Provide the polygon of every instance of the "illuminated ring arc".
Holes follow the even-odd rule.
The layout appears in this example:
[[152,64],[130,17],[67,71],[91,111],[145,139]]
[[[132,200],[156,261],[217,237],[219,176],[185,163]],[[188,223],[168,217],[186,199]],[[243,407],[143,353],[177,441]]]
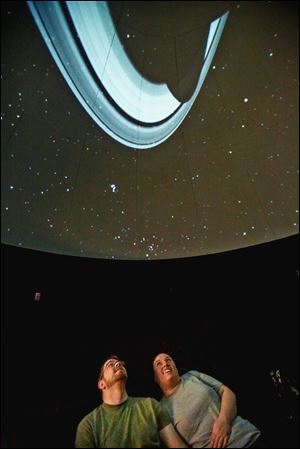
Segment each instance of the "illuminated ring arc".
[[[191,108],[202,86],[219,43],[229,12],[227,12],[210,24],[203,65],[193,94],[187,102],[181,103],[172,95],[166,84],[155,84],[143,78],[130,62],[120,42],[106,2],[88,1],[67,1],[65,9],[56,1],[27,1],[28,5],[40,32],[54,60],[73,93],[89,115],[106,133],[119,142],[134,149],[146,149],[155,147],[170,137],[180,125]],[[70,27],[70,18],[78,36],[75,36]],[[85,50],[86,58],[81,55],[80,46]],[[68,18],[64,9],[70,13]]]

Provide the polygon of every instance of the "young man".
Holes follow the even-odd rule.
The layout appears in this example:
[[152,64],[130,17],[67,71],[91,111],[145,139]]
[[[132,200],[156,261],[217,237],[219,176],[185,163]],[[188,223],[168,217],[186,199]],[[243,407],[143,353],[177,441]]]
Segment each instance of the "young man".
[[111,448],[157,448],[161,446],[161,440],[167,448],[182,448],[187,447],[178,435],[170,421],[168,414],[155,399],[129,397],[126,391],[127,373],[124,362],[114,355],[108,358],[101,367],[98,382],[98,388],[102,395],[103,403],[82,419],[77,428],[75,448],[98,448],[102,447]]
[[248,421],[237,416],[236,397],[230,389],[212,377],[196,371],[191,371],[180,377],[176,366],[172,358],[168,354],[162,353],[156,356],[153,363],[154,376],[164,395],[161,401],[162,405],[167,408],[172,421],[176,430],[190,447],[235,448],[251,447],[260,435],[260,431]]

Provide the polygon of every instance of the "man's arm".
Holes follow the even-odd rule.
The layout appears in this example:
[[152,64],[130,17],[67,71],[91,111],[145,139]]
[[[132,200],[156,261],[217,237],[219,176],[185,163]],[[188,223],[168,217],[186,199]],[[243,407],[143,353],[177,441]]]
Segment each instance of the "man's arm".
[[237,415],[237,406],[236,397],[232,390],[231,390],[227,387],[223,384],[219,392],[219,393],[221,400],[221,402],[220,417],[221,415],[231,423],[235,418]]
[[215,422],[213,427],[212,432],[210,443],[210,447],[215,448],[226,448],[230,437],[231,429],[231,423],[235,418],[237,414],[236,395],[227,387],[223,385],[222,386],[219,392],[221,402],[219,415]]
[[160,437],[164,444],[167,448],[188,448],[188,447],[177,433],[172,424],[169,424],[163,428],[159,433]]
[[95,448],[96,446],[93,435],[91,427],[87,421],[86,420],[82,420],[78,426],[76,433],[75,446],[75,448]]

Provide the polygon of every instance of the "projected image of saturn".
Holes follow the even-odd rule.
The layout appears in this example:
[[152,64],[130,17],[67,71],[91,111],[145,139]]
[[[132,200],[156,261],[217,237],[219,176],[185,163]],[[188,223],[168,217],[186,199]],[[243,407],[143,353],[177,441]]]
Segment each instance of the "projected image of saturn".
[[126,146],[138,149],[155,147],[170,137],[180,125],[190,110],[202,86],[215,53],[227,19],[228,12],[211,22],[205,41],[205,49],[194,91],[188,101],[180,102],[171,92],[166,83],[154,83],[146,79],[131,63],[118,36],[118,32],[112,19],[107,2],[96,2],[68,1],[62,4],[55,1],[29,1],[28,5],[38,27],[57,65],[75,96],[93,120],[110,136]]
[[1,60],[2,213],[1,230],[3,243],[36,250],[82,257],[135,260],[156,260],[200,256],[256,245],[295,234],[299,228],[299,126],[298,101],[299,95],[298,4],[291,2],[133,1],[65,1],[1,2],[2,49]]

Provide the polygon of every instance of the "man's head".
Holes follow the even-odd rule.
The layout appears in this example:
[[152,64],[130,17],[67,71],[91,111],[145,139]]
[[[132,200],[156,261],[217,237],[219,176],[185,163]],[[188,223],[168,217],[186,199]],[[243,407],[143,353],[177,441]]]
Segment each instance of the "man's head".
[[173,360],[169,355],[164,353],[160,353],[154,358],[153,365],[154,375],[154,379],[158,384],[164,393],[169,390],[175,387],[180,381],[180,377],[176,366]]
[[108,389],[118,382],[122,382],[126,383],[128,377],[127,372],[125,368],[125,362],[119,359],[119,357],[115,355],[111,355],[105,360],[100,369],[99,373],[98,382],[98,386],[99,390],[103,391]]

